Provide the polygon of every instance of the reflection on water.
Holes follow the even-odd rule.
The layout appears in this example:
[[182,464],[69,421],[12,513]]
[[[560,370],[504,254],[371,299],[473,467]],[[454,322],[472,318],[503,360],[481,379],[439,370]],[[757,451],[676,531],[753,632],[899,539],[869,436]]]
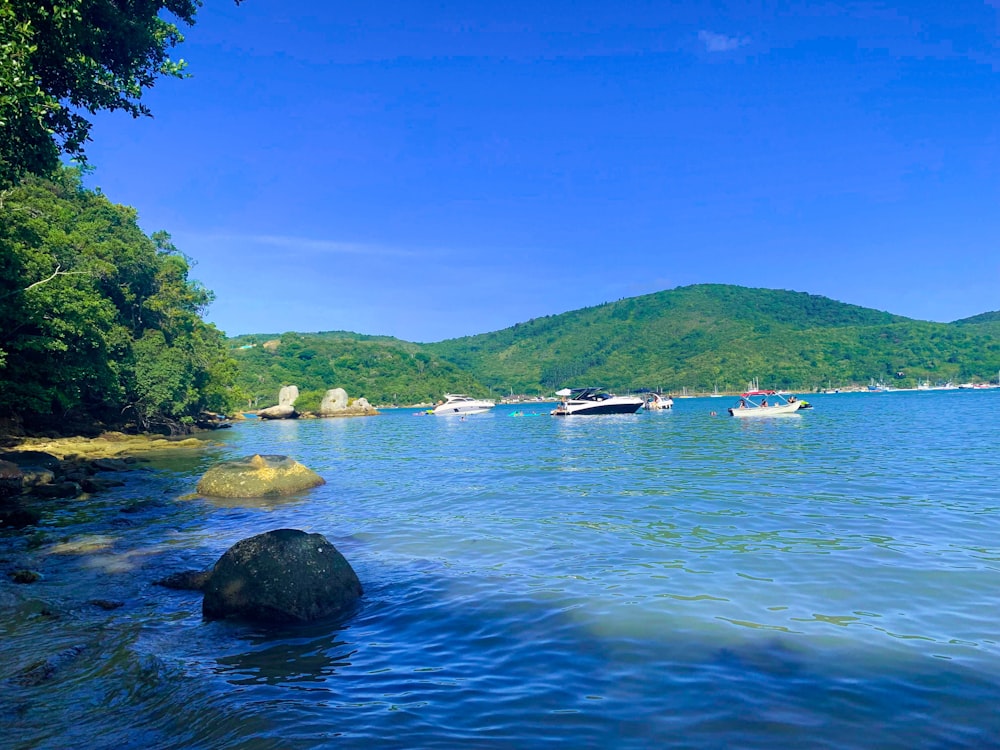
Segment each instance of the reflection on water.
[[[996,392],[815,396],[814,409],[793,419],[750,421],[710,415],[721,407],[715,399],[684,399],[672,413],[572,419],[511,419],[505,406],[461,422],[391,412],[372,419],[244,423],[226,433],[214,453],[129,475],[128,484],[85,504],[49,505],[40,530],[0,537],[6,567],[40,572],[38,584],[0,586],[0,633],[9,656],[0,666],[9,699],[0,711],[10,747],[121,746],[178,747],[653,747],[987,747],[999,738],[1000,659],[993,613],[1000,602],[995,579],[1000,559],[1000,457],[982,447],[997,444]],[[281,526],[323,533],[349,559],[366,587],[362,605],[349,619],[268,632],[241,623],[202,621],[200,594],[152,586],[165,573],[209,567],[236,540]],[[188,496],[210,462],[254,453],[288,454],[323,475],[328,484],[292,498],[223,502]]]
[[303,683],[322,683],[342,670],[351,666],[350,659],[354,652],[348,649],[346,643],[326,638],[308,642],[293,642],[284,637],[279,643],[233,655],[218,657],[219,673],[227,676],[227,680],[233,685]]

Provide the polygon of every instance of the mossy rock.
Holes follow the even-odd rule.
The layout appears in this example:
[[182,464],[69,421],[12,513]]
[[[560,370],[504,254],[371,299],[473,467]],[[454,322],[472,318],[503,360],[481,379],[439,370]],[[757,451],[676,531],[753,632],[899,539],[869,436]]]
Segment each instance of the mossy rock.
[[362,595],[362,587],[356,574],[342,554],[322,535],[294,529],[277,529],[243,540],[229,548],[214,566],[204,586],[203,614],[207,619],[236,618],[275,624],[308,622],[322,618],[345,615]]
[[325,480],[308,468],[287,456],[257,454],[248,458],[220,463],[206,471],[196,487],[200,494],[213,497],[246,498],[286,495],[324,484]]

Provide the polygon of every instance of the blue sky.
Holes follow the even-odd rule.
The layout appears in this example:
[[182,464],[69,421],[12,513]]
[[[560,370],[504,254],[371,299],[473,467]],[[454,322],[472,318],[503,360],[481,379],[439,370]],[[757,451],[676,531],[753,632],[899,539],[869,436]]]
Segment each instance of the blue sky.
[[461,2],[373,4],[369,9],[303,0],[208,0],[175,56],[187,60],[191,79],[162,81],[145,98],[156,117],[98,116],[88,154],[96,170],[87,180],[115,201],[135,206],[146,231],[165,229],[197,264],[191,273],[217,294],[207,317],[229,334],[344,329],[423,342],[495,330],[527,319],[698,282],[798,290],[925,320],[948,321],[1000,308],[1000,0],[877,2]]

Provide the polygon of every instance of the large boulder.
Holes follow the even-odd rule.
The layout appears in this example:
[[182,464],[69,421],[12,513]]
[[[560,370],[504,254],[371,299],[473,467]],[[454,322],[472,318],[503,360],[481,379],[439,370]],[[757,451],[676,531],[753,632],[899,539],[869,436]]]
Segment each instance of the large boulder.
[[297,386],[293,385],[288,385],[281,388],[279,392],[278,403],[279,406],[294,406],[295,401],[299,398],[299,392]]
[[247,498],[286,495],[324,484],[325,480],[314,472],[288,456],[256,454],[248,458],[220,463],[206,471],[197,484],[197,491],[203,495],[218,497],[234,497]]
[[346,409],[348,405],[348,395],[345,389],[341,388],[334,388],[327,391],[324,396],[320,405],[319,414],[323,416],[329,415]]
[[269,623],[300,623],[340,614],[350,609],[362,594],[360,581],[348,562],[323,536],[292,529],[278,529],[242,540],[226,551],[214,566],[204,587],[203,614],[208,619],[234,617]]
[[258,416],[263,419],[294,419],[300,416],[293,406],[287,406],[277,405],[275,406],[262,409],[257,412]]
[[278,401],[278,405],[264,409],[258,411],[258,416],[264,419],[293,419],[299,416],[298,412],[295,410],[294,405],[299,396],[298,386],[292,385],[281,387],[279,392]]

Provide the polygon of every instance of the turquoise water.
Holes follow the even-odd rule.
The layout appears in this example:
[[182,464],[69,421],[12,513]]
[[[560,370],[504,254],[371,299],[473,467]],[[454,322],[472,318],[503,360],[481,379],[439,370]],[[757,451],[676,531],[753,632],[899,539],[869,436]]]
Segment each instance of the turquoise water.
[[[996,618],[1000,606],[1000,503],[997,411],[1000,391],[810,395],[813,411],[755,422],[716,416],[732,399],[680,399],[673,412],[582,418],[511,415],[515,406],[461,420],[394,411],[370,419],[246,423],[224,434],[210,456],[181,458],[129,476],[128,486],[85,504],[68,501],[46,514],[39,534],[0,537],[4,564],[43,572],[42,582],[0,588],[4,705],[0,710],[6,747],[459,748],[479,747],[686,748],[977,748],[1000,745],[1000,651]],[[342,622],[276,631],[230,622],[202,622],[199,595],[157,588],[151,581],[176,570],[209,567],[232,542],[280,526],[322,533],[348,557],[367,590],[358,610]],[[284,501],[221,503],[185,497],[210,462],[256,452],[290,454],[325,477],[327,485]],[[89,602],[97,597],[123,603],[109,612]]]

